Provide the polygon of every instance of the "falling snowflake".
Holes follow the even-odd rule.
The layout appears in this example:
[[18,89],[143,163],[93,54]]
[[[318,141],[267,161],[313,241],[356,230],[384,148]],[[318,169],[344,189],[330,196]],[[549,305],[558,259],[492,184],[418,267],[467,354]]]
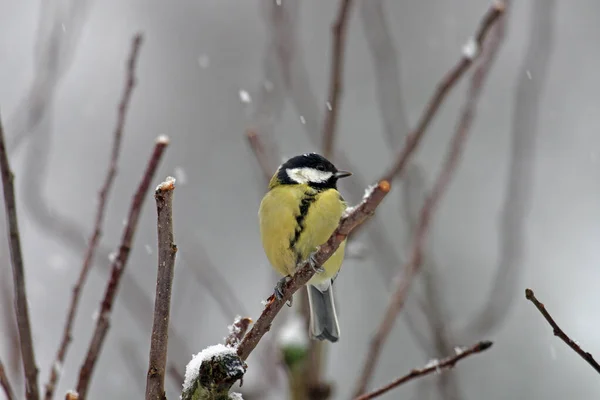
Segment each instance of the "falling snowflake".
[[245,103],[249,103],[251,102],[251,98],[250,94],[246,91],[244,90],[240,90],[239,93],[239,97],[241,102]]

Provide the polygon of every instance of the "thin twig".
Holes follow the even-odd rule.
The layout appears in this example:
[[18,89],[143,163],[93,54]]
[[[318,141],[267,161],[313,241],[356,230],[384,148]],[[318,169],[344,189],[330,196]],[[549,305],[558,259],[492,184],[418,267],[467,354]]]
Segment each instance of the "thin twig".
[[525,24],[530,27],[529,40],[521,66],[518,79],[515,86],[511,127],[511,149],[508,164],[508,177],[505,188],[502,210],[499,216],[499,241],[498,246],[499,258],[494,268],[495,272],[490,291],[485,302],[472,320],[463,329],[462,338],[487,336],[504,323],[513,305],[520,278],[523,273],[527,241],[526,236],[527,217],[533,201],[537,143],[542,134],[540,127],[541,107],[545,87],[549,84],[551,60],[557,34],[556,22],[557,8],[557,0],[535,0],[531,6],[529,22]]
[[532,289],[526,288],[525,295],[526,299],[532,302],[553,329],[554,335],[559,337],[563,341],[600,374],[600,365],[589,352],[585,351],[561,329],[550,314],[546,309],[543,303],[542,303],[536,298]]
[[273,172],[275,171],[271,169],[271,164],[269,161],[270,158],[268,154],[266,154],[264,146],[261,139],[257,133],[253,130],[246,130],[246,137],[248,141],[250,146],[254,153],[264,177],[267,183],[271,178]]
[[[6,368],[9,370],[9,376],[12,372],[15,386],[19,387],[21,379],[21,356],[19,342],[19,335],[14,312],[12,307],[13,303],[14,292],[12,286],[12,281],[9,279],[3,279],[0,283],[0,304],[2,308],[1,312],[3,315],[4,335],[3,339],[8,345],[9,350]],[[11,274],[11,266],[7,264],[0,267],[0,273],[5,274],[4,276]],[[2,250],[5,251],[2,255],[6,259],[9,251],[8,246]],[[4,242],[6,232],[2,231],[0,237]],[[1,247],[8,244],[8,239]]]
[[385,8],[386,4],[385,0],[360,1],[359,8],[359,14],[363,23],[363,29],[368,48],[372,58],[377,98],[381,119],[389,148],[395,152],[401,148],[403,135],[409,132],[409,126],[405,103],[402,97],[402,89],[400,84],[401,68],[401,55],[395,44],[386,19],[389,14]]
[[19,334],[20,347],[26,383],[26,399],[31,400],[39,400],[39,391],[37,378],[38,372],[35,359],[27,300],[25,277],[21,248],[14,188],[14,176],[11,170],[6,149],[3,127],[0,119],[0,167],[2,178],[5,208],[13,277],[15,312]]
[[[414,236],[409,260],[395,278],[397,283],[383,318],[370,344],[366,360],[355,390],[355,396],[361,395],[365,390],[373,374],[384,343],[391,332],[399,312],[403,306],[413,279],[420,267],[422,259],[422,252],[432,217],[451,180],[455,170],[459,163],[475,112],[477,103],[483,86],[484,79],[499,46],[500,40],[495,40],[486,56],[479,65],[473,76],[466,103],[463,108],[459,122],[451,142],[450,148],[438,177],[430,194],[426,199],[420,213],[418,226]],[[484,17],[484,21],[498,21],[505,11],[504,3],[496,2]],[[477,43],[482,43],[485,37],[479,33]],[[485,49],[479,48],[475,56],[484,53]],[[401,154],[413,145],[408,142]],[[490,27],[494,24],[485,22],[481,25]],[[406,161],[397,165],[406,165],[408,157]]]
[[166,400],[164,384],[168,345],[168,334],[170,311],[171,296],[177,247],[174,242],[172,208],[172,202],[175,185],[175,178],[169,177],[156,188],[155,197],[157,210],[158,256],[157,278],[154,315],[146,387],[146,400]]
[[[237,353],[242,360],[246,360],[260,340],[269,329],[273,320],[288,300],[292,298],[293,294],[307,283],[316,272],[307,261],[300,265],[294,275],[283,288],[283,295],[281,301],[271,296],[271,301],[267,304],[261,315],[252,328],[246,335],[238,347]],[[326,243],[322,245],[314,255],[315,265],[320,266],[333,254],[354,228],[364,222],[375,210],[390,190],[390,184],[386,181],[380,181],[378,185],[373,188],[365,199],[347,215],[341,219],[339,226]]]
[[[323,141],[322,150],[325,157],[330,158],[333,153],[334,143],[343,87],[344,64],[344,56],[346,48],[347,30],[347,24],[352,4],[352,0],[340,0],[337,16],[332,26],[332,47],[328,94],[323,127]],[[330,397],[332,390],[328,383],[322,382],[323,356],[325,345],[322,341],[310,341],[307,353],[307,361],[304,366],[304,371],[300,371],[303,376],[304,385],[300,389],[306,391],[303,395],[315,400],[325,400]],[[310,310],[308,306],[308,294],[305,290],[301,295],[301,311],[307,324],[310,319]]]
[[374,391],[355,398],[355,400],[367,400],[375,398],[411,380],[425,376],[443,369],[450,369],[454,367],[457,362],[474,354],[480,353],[490,348],[494,343],[490,341],[482,341],[471,347],[470,348],[458,351],[456,355],[433,363],[420,369],[414,369],[406,375],[397,379],[382,387]]
[[[445,320],[446,314],[444,298],[444,292],[441,280],[440,269],[433,255],[434,244],[430,241],[423,251],[421,274],[424,292],[422,297],[416,299],[415,307],[406,306],[404,316],[408,326],[410,327],[414,337],[421,345],[422,350],[427,352],[434,348],[436,357],[442,357],[450,352],[452,348],[451,343],[455,342],[452,331]],[[428,185],[424,176],[424,171],[416,162],[408,163],[404,183],[404,217],[408,224],[411,237],[418,228],[420,208],[426,198],[428,191]],[[458,382],[454,374],[444,374],[437,377],[437,386],[441,398],[450,398],[455,399],[464,397],[459,394]],[[431,339],[411,326],[414,320],[410,313],[421,313],[426,320],[431,335]],[[422,385],[427,384],[423,380]]]
[[111,265],[111,274],[101,303],[94,333],[85,358],[80,370],[77,386],[77,391],[82,400],[87,397],[87,393],[95,365],[100,353],[105,338],[109,328],[109,322],[113,304],[117,294],[118,286],[128,260],[135,232],[146,194],[169,141],[165,135],[156,139],[155,146],[141,181],[133,198],[117,254]]
[[347,22],[349,18],[349,13],[352,2],[351,0],[340,0],[338,12],[336,19],[332,27],[333,45],[329,82],[329,93],[327,99],[327,108],[325,112],[325,119],[323,129],[323,148],[324,156],[328,158],[332,155],[337,122],[339,113],[341,92],[342,92],[342,83],[344,71],[344,58],[347,27]]
[[1,385],[7,398],[7,400],[15,400],[16,398],[14,392],[6,374],[4,366],[1,360],[0,361],[0,387]]
[[476,52],[473,57],[469,54],[464,54],[459,61],[444,77],[438,85],[436,90],[433,96],[430,100],[415,129],[405,139],[405,144],[392,168],[386,173],[382,179],[392,181],[394,177],[402,173],[410,155],[418,145],[432,120],[451,89],[456,86],[461,77],[465,74],[474,61],[481,53],[484,41],[491,28],[504,12],[505,8],[504,3],[500,1],[495,1],[484,16],[482,21],[475,36],[474,43],[476,47]]
[[241,341],[246,333],[248,329],[250,324],[253,322],[251,318],[237,316],[233,324],[229,326],[229,334],[225,340],[225,345],[229,346],[234,347],[238,346]]
[[65,325],[61,342],[51,369],[49,380],[45,387],[45,400],[51,400],[57,383],[60,377],[60,370],[58,366],[63,365],[68,348],[72,340],[72,330],[75,317],[77,312],[82,289],[85,284],[97,247],[102,235],[102,226],[108,199],[117,171],[117,165],[120,152],[124,127],[133,90],[136,84],[135,73],[140,47],[142,43],[142,35],[138,33],[133,38],[130,55],[128,59],[125,85],[119,106],[117,122],[114,132],[114,138],[109,166],[105,180],[99,194],[99,200],[94,225],[94,229],[90,238],[78,279],[73,289],[71,301]]

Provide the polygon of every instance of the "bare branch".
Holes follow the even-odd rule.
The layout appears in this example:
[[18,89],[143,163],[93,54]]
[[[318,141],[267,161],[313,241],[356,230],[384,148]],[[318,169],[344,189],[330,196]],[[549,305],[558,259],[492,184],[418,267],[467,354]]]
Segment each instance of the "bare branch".
[[[280,301],[273,296],[252,328],[246,335],[238,347],[237,353],[242,360],[246,360],[260,340],[269,329],[273,320],[287,301],[292,298],[293,294],[307,283],[316,272],[307,260],[306,261],[300,265],[292,278],[283,288],[283,297]],[[370,191],[368,196],[346,216],[342,218],[338,227],[326,243],[322,245],[313,257],[316,265],[320,267],[336,251],[340,244],[354,228],[364,222],[375,210],[389,191],[391,185],[386,181],[382,181]]]
[[[411,307],[408,303],[405,307],[404,318],[414,338],[420,345],[423,350],[428,352],[433,348],[435,357],[442,357],[452,350],[451,343],[455,342],[452,332],[446,321],[446,315],[443,286],[440,277],[440,270],[433,254],[434,245],[430,239],[423,250],[422,263],[420,277],[423,284],[423,296],[415,296],[420,293],[411,294],[416,297],[415,306]],[[426,181],[423,169],[415,162],[410,162],[407,166],[407,170],[405,174],[403,196],[404,216],[409,228],[411,238],[418,229],[420,209],[426,198],[429,186]],[[449,398],[456,399],[464,397],[459,394],[458,382],[454,374],[450,373],[437,376],[437,386],[441,398]],[[421,313],[426,320],[431,338],[422,331],[418,331],[414,325],[416,313]],[[420,385],[425,385],[426,381],[422,381]]]
[[4,366],[1,360],[0,361],[0,387],[1,385],[7,398],[7,400],[16,400],[16,397],[6,374]]
[[36,365],[34,351],[27,299],[25,276],[21,247],[14,188],[14,176],[11,170],[6,149],[3,127],[0,119],[0,167],[2,178],[7,226],[12,267],[15,310],[19,335],[20,347],[26,383],[26,399],[31,400],[39,400],[39,391],[37,378],[38,370]]
[[479,56],[485,39],[491,28],[504,12],[505,8],[504,3],[500,1],[496,1],[484,16],[482,21],[475,36],[476,53],[472,56],[469,54],[464,54],[457,64],[449,71],[438,85],[435,93],[429,102],[417,125],[416,129],[406,137],[406,142],[398,157],[396,162],[390,170],[386,173],[382,179],[392,181],[394,177],[402,172],[409,159],[409,156],[419,143],[429,125],[433,119],[441,105],[450,91],[458,82],[472,64]]
[[154,317],[151,340],[146,388],[146,400],[166,400],[164,384],[168,345],[168,334],[170,311],[171,295],[177,247],[174,242],[172,208],[172,202],[175,185],[175,178],[169,177],[156,188],[155,195],[157,210],[158,254],[158,262]]
[[[4,340],[8,345],[9,352],[6,367],[8,371],[8,375],[13,374],[13,383],[18,387],[21,381],[21,358],[18,329],[14,312],[12,307],[14,294],[11,279],[4,279],[0,281],[0,302],[1,310],[4,322]],[[10,264],[6,263],[5,265],[0,266],[0,273],[4,276],[8,276],[12,273]],[[6,243],[2,243],[3,254],[1,255],[4,259],[8,259],[8,239]],[[2,242],[6,239],[6,231],[0,232]]]
[[525,294],[526,299],[532,302],[553,329],[554,335],[559,337],[563,341],[574,351],[596,370],[596,372],[600,373],[600,365],[595,360],[591,353],[585,351],[561,329],[550,314],[546,309],[543,303],[542,303],[536,298],[533,289],[527,288]]
[[254,153],[264,177],[267,183],[271,179],[271,175],[275,169],[272,169],[271,163],[269,161],[270,157],[265,151],[264,145],[261,136],[260,138],[256,131],[250,129],[246,131],[246,137],[248,141],[250,146]]
[[[374,372],[381,350],[395,323],[396,317],[404,304],[411,282],[421,266],[423,246],[426,240],[431,219],[450,182],[461,157],[474,115],[485,77],[500,43],[499,39],[493,42],[488,52],[474,73],[471,86],[458,125],[451,142],[450,148],[439,175],[430,194],[426,199],[420,213],[418,226],[414,236],[413,243],[409,260],[398,274],[396,278],[397,285],[391,298],[383,318],[371,342],[363,370],[356,386],[355,395],[358,396],[364,392]],[[504,3],[496,2],[490,9],[484,18],[480,31],[477,35],[477,43],[481,46],[485,38],[485,34],[502,15],[505,10]],[[403,154],[410,154],[411,148],[417,145],[422,134],[419,128],[408,137],[407,143],[400,155],[396,167],[404,167],[407,163],[409,157]],[[459,65],[466,63],[467,67],[473,62],[466,53]],[[483,53],[486,49],[477,49],[475,56]]]
[[100,308],[93,336],[84,361],[80,369],[79,377],[77,385],[77,391],[82,400],[86,398],[93,371],[109,327],[109,322],[113,304],[117,294],[117,290],[128,260],[135,232],[146,194],[169,141],[166,136],[160,136],[156,141],[153,153],[150,158],[142,179],[132,200],[128,218],[122,236],[117,255],[111,265],[111,273]]
[[60,0],[40,3],[39,18],[34,46],[33,64],[34,74],[30,87],[26,90],[26,94],[9,120],[8,124],[13,135],[7,139],[7,149],[12,156],[27,138],[36,134],[39,126],[45,118],[51,114],[51,105],[62,80],[71,65],[87,16],[87,12],[92,1],[88,0]]
[[337,122],[339,113],[342,88],[342,83],[344,71],[344,58],[347,27],[347,22],[349,18],[349,13],[352,2],[351,0],[340,0],[338,12],[336,19],[332,27],[333,45],[331,65],[329,81],[329,93],[327,99],[327,107],[323,129],[323,148],[324,156],[328,158],[332,155]]
[[490,341],[482,341],[469,348],[458,351],[456,355],[447,358],[443,360],[437,361],[420,369],[415,369],[406,375],[397,379],[382,387],[374,391],[364,395],[356,397],[355,400],[367,400],[375,398],[411,380],[428,375],[434,372],[438,372],[443,369],[449,369],[454,367],[457,362],[474,354],[480,353],[490,348],[494,343]]
[[102,187],[99,193],[99,200],[94,225],[94,229],[90,238],[78,279],[73,289],[71,301],[60,345],[51,369],[49,380],[45,387],[45,400],[51,400],[57,383],[59,379],[60,372],[57,366],[63,365],[68,348],[72,340],[72,330],[74,321],[78,308],[81,292],[85,283],[95,255],[96,250],[102,235],[102,226],[108,199],[117,171],[117,165],[120,152],[124,127],[131,98],[136,83],[135,71],[142,39],[142,34],[136,34],[132,42],[131,52],[127,64],[126,81],[118,111],[118,116],[114,134],[114,140],[108,170]]
[[225,341],[225,345],[232,347],[238,346],[241,341],[246,333],[248,329],[250,324],[253,322],[251,318],[237,316],[233,324],[229,326],[229,334]]
[[556,0],[535,0],[532,5],[530,25],[530,37],[525,58],[522,62],[515,88],[512,125],[510,159],[508,163],[509,169],[502,210],[500,217],[499,256],[492,281],[493,285],[486,301],[473,319],[463,329],[462,338],[487,336],[505,320],[512,306],[523,266],[525,239],[525,228],[532,201],[536,146],[540,132],[538,128],[539,110],[544,88],[548,83],[550,60],[556,35],[555,30]]
[[378,104],[388,144],[393,151],[400,149],[403,135],[409,132],[409,123],[405,105],[401,95],[400,74],[399,52],[396,48],[386,20],[385,0],[360,1],[360,16],[363,23],[364,33],[372,59],[374,71]]

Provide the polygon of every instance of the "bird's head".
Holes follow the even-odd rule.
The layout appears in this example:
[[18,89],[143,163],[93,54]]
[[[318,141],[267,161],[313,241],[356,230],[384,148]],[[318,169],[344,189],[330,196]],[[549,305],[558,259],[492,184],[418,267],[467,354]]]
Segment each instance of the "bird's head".
[[270,187],[289,184],[289,185],[306,184],[317,189],[336,188],[337,180],[351,175],[351,173],[346,171],[339,171],[331,162],[321,155],[314,153],[307,153],[290,158],[279,167],[275,175],[271,181]]

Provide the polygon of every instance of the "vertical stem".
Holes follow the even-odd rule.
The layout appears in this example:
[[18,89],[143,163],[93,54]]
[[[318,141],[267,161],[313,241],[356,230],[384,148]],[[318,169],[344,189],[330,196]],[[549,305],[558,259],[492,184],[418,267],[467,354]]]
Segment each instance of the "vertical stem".
[[157,213],[158,250],[158,263],[154,318],[152,332],[146,388],[146,400],[166,400],[164,384],[168,345],[168,334],[172,285],[177,247],[174,242],[172,211],[172,203],[175,179],[169,177],[157,187],[155,194]]
[[0,121],[0,167],[2,178],[5,208],[9,238],[9,244],[13,274],[15,310],[25,377],[26,385],[26,399],[39,400],[38,375],[38,370],[36,365],[27,300],[24,269],[21,248],[14,189],[14,176],[11,170],[6,150],[3,128]]

